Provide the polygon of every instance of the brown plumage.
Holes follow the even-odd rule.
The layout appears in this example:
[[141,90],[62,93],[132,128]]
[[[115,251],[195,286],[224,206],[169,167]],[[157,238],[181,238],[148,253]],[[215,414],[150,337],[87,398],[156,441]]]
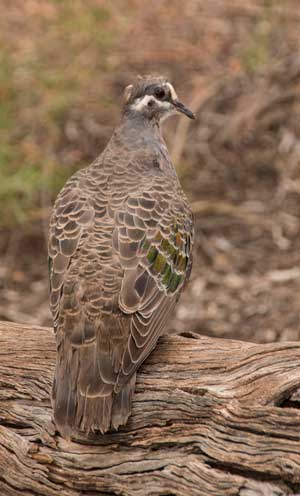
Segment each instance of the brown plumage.
[[178,111],[193,117],[192,113],[178,101],[174,89],[165,79],[147,76],[126,88],[122,119],[104,151],[91,165],[73,175],[59,194],[54,206],[49,228],[49,267],[52,310],[57,343],[57,359],[52,396],[55,422],[60,432],[68,438],[80,431],[87,434],[91,431],[103,433],[126,423],[130,412],[131,398],[135,387],[136,371],[155,346],[173,312],[176,303],[191,270],[193,235],[193,219],[188,203],[179,183],[160,130],[160,121],[167,116]]

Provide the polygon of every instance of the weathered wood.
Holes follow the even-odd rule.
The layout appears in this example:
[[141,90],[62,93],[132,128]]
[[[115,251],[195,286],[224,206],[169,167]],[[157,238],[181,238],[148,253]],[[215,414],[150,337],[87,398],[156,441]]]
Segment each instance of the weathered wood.
[[31,495],[51,496],[58,495],[93,495],[98,494],[143,496],[148,495],[232,495],[253,496],[287,495],[300,493],[300,415],[297,390],[300,386],[300,343],[281,343],[261,345],[191,336],[170,336],[163,339],[140,370],[133,405],[133,413],[126,428],[120,432],[92,438],[90,444],[81,444],[64,440],[56,432],[51,420],[51,409],[49,395],[55,359],[54,337],[51,329],[0,323],[0,496]]

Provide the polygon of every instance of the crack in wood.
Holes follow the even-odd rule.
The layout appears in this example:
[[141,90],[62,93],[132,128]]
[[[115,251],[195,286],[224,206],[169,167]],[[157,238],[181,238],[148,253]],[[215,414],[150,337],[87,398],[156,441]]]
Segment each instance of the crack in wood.
[[[236,467],[228,463],[221,463],[217,461],[213,460],[207,460],[207,465],[214,469],[218,470],[222,472],[229,473],[232,475],[236,475],[262,483],[269,482],[276,484],[280,487],[281,485],[283,491],[287,489],[289,490],[289,496],[296,495],[299,493],[300,488],[300,484],[293,484],[291,481],[276,477],[265,473],[254,471],[250,469],[245,469],[238,467]],[[285,492],[277,493],[281,495],[287,494]]]

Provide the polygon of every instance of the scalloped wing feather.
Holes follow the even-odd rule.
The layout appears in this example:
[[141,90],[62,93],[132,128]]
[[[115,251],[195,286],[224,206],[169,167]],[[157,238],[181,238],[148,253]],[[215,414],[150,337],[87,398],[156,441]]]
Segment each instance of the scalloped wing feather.
[[132,314],[130,325],[130,332],[115,390],[119,391],[149,354],[155,346],[157,340],[162,333],[178,299],[191,267],[191,252],[193,240],[193,222],[192,215],[187,204],[185,209],[175,207],[173,202],[169,202],[170,208],[166,208],[166,193],[156,195],[156,199],[150,196],[148,191],[137,197],[129,198],[124,209],[116,215],[116,225],[113,237],[113,245],[120,258],[120,262],[124,269],[124,274],[119,301],[120,309],[127,314]]
[[84,240],[84,234],[92,223],[94,218],[94,211],[82,189],[79,186],[79,182],[85,171],[82,171],[70,179],[58,197],[54,205],[49,227],[49,240],[48,244],[50,292],[51,292],[50,303],[54,321],[54,327],[56,327],[59,314],[59,305],[63,286],[67,270],[71,260],[76,251],[82,244]]

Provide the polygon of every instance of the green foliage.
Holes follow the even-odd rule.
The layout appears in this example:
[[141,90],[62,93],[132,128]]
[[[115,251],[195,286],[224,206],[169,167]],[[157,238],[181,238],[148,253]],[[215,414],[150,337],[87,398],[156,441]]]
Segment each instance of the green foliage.
[[264,0],[264,14],[258,17],[257,21],[254,27],[252,39],[249,44],[244,47],[241,53],[241,61],[247,70],[251,73],[255,73],[259,72],[265,68],[271,59],[271,42],[273,27],[273,13],[274,7],[284,3],[284,0]]
[[41,176],[37,167],[28,164],[24,167],[13,170],[8,170],[8,168],[3,166],[3,160],[8,159],[8,156],[3,153],[0,156],[1,165],[0,166],[0,203],[3,207],[0,212],[0,218],[1,224],[23,223],[26,219],[28,210],[35,203],[38,190],[41,186]]
[[[43,190],[48,192],[53,199],[56,195],[66,180],[70,173],[69,168],[62,168],[58,166],[51,166],[51,175],[46,175],[38,164],[25,163],[27,164],[19,167],[19,161],[10,154],[10,150],[5,150],[3,146],[0,150],[0,225],[4,226],[8,226],[30,222],[36,215],[38,207],[42,207],[41,199]],[[10,167],[6,166],[10,163]]]
[[[105,100],[105,91],[98,77],[107,70],[109,56],[113,43],[113,37],[109,23],[110,19],[110,11],[108,7],[97,4],[86,7],[82,2],[66,0],[57,1],[45,5],[45,12],[41,4],[39,17],[35,17],[28,32],[28,25],[20,28],[17,36],[12,36],[10,30],[4,26],[0,34],[1,49],[0,54],[0,225],[12,226],[31,222],[43,205],[42,197],[47,196],[48,201],[54,198],[68,176],[82,165],[90,161],[83,138],[70,145],[64,134],[65,125],[73,125],[71,114],[79,108],[81,117],[87,105],[93,108],[94,103]],[[107,106],[111,103],[106,99]]]
[[267,65],[270,56],[269,53],[270,28],[270,24],[266,21],[260,21],[257,25],[253,37],[253,39],[249,46],[245,48],[241,55],[241,59],[249,72],[256,72],[260,70]]

